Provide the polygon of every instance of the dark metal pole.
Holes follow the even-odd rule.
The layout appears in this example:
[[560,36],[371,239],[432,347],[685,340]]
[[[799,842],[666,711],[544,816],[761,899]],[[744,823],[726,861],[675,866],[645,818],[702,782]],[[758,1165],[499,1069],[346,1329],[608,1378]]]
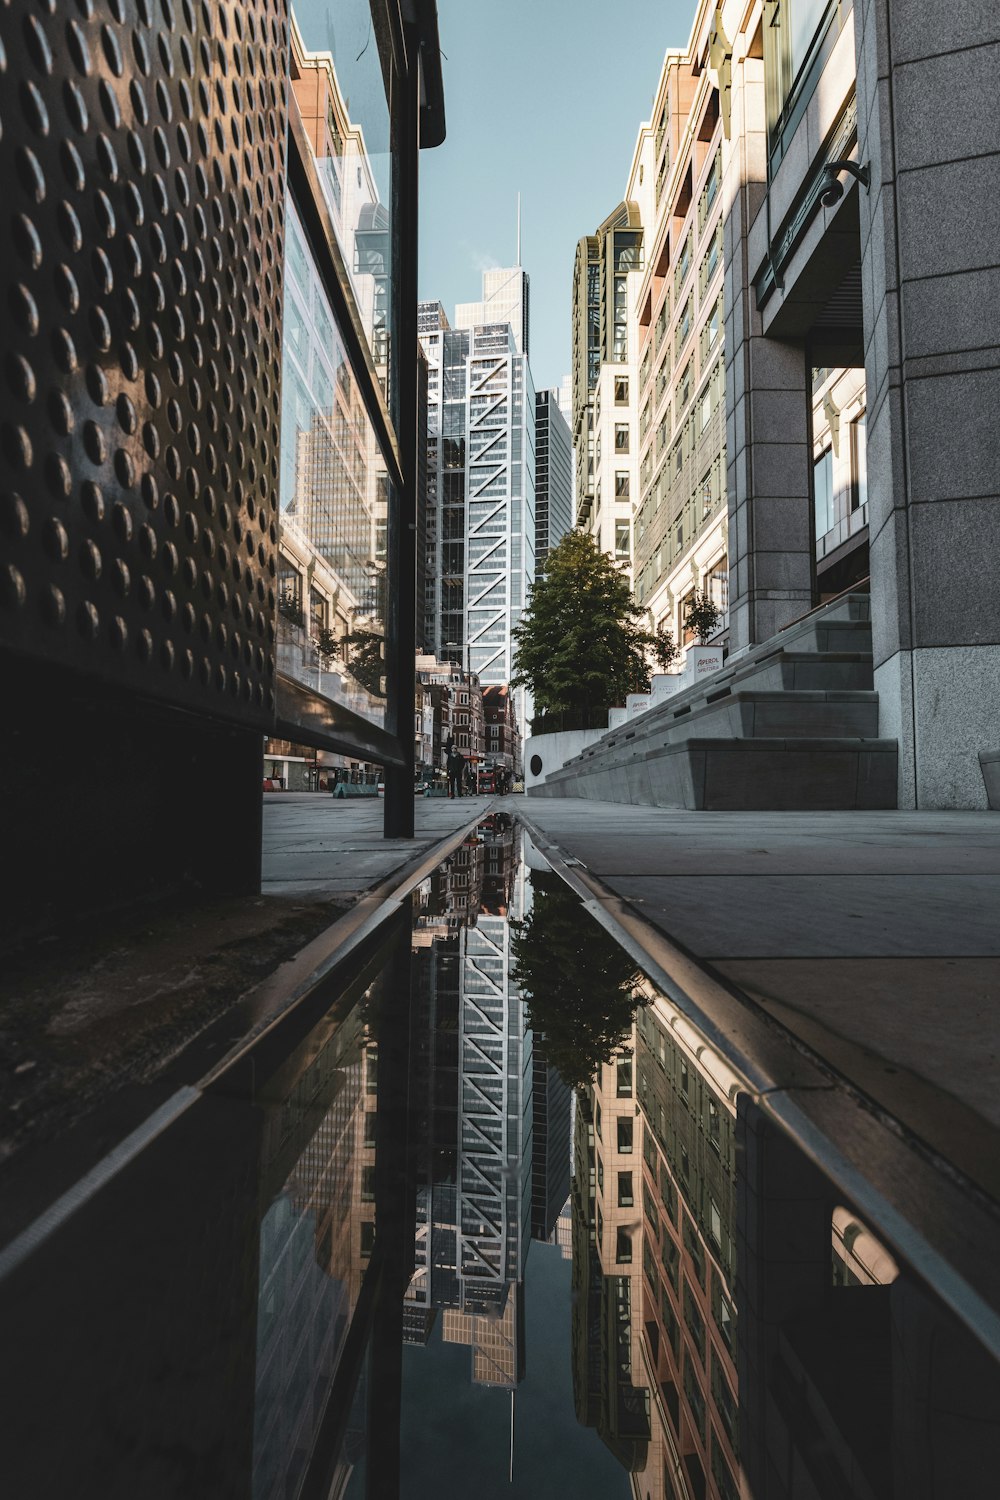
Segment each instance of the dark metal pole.
[[414,26],[405,27],[406,53],[405,75],[393,71],[392,134],[393,185],[392,290],[390,360],[396,371],[389,384],[395,395],[395,407],[391,412],[398,438],[403,482],[401,490],[389,485],[387,538],[388,596],[386,627],[387,729],[397,739],[404,756],[403,766],[385,768],[384,836],[391,839],[414,836],[414,756],[417,458],[417,270],[419,114],[419,42]]

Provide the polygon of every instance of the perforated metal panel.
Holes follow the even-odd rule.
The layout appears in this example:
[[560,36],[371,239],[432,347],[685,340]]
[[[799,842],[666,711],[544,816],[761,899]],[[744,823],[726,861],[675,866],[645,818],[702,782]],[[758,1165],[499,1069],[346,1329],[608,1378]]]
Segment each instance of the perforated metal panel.
[[287,25],[286,0],[47,0],[14,0],[0,9],[0,185],[2,316],[0,320],[0,640],[21,653],[72,666],[191,708],[265,727],[273,712]]

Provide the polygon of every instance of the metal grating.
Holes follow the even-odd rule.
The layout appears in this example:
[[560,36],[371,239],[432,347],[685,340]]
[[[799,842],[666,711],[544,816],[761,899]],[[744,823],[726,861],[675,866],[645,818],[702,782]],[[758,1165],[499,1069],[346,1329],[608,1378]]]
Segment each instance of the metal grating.
[[4,185],[0,391],[0,642],[23,654],[115,681],[130,690],[263,728],[274,713],[274,622],[279,460],[281,287],[288,28],[286,0],[11,0],[0,13],[0,177]]
[[860,256],[856,263],[848,269],[838,287],[829,298],[814,322],[813,327],[827,329],[834,328],[861,329],[863,325],[862,277]]

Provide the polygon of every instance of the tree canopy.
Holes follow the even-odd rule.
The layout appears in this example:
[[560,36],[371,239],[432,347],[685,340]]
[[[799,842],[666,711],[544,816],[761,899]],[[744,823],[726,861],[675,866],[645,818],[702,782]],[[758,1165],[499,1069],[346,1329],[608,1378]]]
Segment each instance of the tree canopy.
[[347,669],[366,690],[376,696],[385,696],[382,681],[385,670],[383,655],[383,638],[381,634],[369,630],[359,629],[344,637],[349,650]]
[[635,988],[639,975],[629,955],[583,912],[579,901],[557,875],[534,871],[531,878],[533,902],[525,921],[514,925],[512,944],[518,986],[527,1005],[531,1028],[545,1039],[545,1056],[569,1086],[580,1089],[591,1085],[601,1064],[629,1045],[633,1017],[642,1001]]
[[632,597],[627,577],[587,534],[572,530],[549,552],[544,573],[537,577],[514,636],[516,648],[512,685],[528,686],[539,714],[561,716],[564,728],[589,727],[595,711],[625,702],[626,694],[649,691],[651,659],[664,668],[679,654],[670,633],[654,634],[640,624],[644,613]]

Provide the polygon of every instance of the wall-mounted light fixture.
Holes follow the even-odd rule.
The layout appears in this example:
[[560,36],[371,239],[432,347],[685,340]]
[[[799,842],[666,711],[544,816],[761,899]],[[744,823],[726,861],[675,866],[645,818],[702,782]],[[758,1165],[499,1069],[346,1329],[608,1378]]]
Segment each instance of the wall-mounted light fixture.
[[862,166],[850,159],[840,159],[827,163],[823,169],[819,200],[825,208],[833,207],[843,197],[845,189],[838,175],[842,171],[846,171],[860,182],[867,192],[870,187],[870,169],[867,164]]

